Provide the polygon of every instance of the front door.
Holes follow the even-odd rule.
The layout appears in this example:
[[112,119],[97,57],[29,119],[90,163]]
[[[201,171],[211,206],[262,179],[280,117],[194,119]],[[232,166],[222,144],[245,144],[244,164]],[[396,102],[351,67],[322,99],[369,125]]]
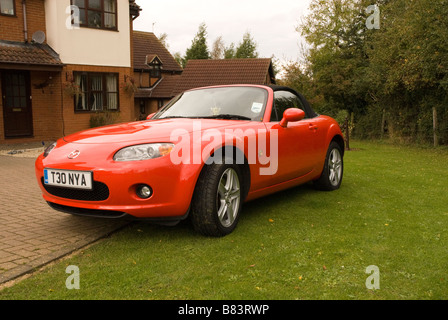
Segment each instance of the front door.
[[25,71],[2,71],[2,97],[5,138],[28,137],[33,135],[33,122],[31,105],[30,80],[29,72]]

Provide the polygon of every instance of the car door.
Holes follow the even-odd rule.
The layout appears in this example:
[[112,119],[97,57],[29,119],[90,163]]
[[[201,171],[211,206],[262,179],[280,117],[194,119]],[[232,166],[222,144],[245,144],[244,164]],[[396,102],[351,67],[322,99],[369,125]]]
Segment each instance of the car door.
[[[288,91],[274,91],[274,103],[270,121],[266,125],[271,135],[277,134],[278,148],[278,166],[277,171],[272,173],[271,184],[273,185],[303,176],[312,172],[315,166],[316,149],[316,145],[319,129],[315,119],[307,118],[300,121],[288,123],[287,127],[281,127],[279,123],[283,117],[284,111],[289,108],[298,108],[305,111],[302,102],[298,96]],[[270,151],[274,150],[271,142]]]

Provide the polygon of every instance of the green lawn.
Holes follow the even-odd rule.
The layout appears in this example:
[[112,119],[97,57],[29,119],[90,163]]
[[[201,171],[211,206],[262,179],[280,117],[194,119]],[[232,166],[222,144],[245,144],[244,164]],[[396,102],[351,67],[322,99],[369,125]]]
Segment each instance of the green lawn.
[[[15,285],[0,292],[0,299],[266,299],[448,299],[448,168],[448,150],[438,149],[402,147],[372,142],[352,142],[352,147],[359,150],[346,152],[344,181],[341,189],[334,192],[315,191],[309,184],[246,204],[238,227],[233,234],[220,239],[206,238],[196,234],[188,223],[172,228],[137,223],[84,251],[50,267]],[[68,275],[64,271],[69,264],[80,268],[80,290],[69,290],[64,286]],[[366,267],[376,265],[380,272],[380,290],[366,289]]]

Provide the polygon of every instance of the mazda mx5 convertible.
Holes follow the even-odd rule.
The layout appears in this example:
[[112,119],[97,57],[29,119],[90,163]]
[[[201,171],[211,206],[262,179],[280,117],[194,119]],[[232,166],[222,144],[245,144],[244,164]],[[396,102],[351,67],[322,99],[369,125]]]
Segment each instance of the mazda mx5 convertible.
[[330,117],[316,114],[303,96],[291,88],[278,86],[246,85],[227,85],[192,89],[177,96],[146,120],[100,127],[69,135],[60,139],[39,156],[35,164],[35,173],[44,198],[52,208],[66,213],[93,217],[146,219],[153,222],[173,225],[189,217],[196,231],[208,236],[224,236],[234,231],[241,216],[243,203],[312,181],[317,189],[331,191],[340,188],[343,174],[344,138],[338,123]]

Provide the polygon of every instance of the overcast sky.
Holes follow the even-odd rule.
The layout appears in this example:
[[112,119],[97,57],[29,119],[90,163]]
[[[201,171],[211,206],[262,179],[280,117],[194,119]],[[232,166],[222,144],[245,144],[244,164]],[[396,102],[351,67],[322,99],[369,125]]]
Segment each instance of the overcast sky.
[[233,42],[236,46],[242,39],[245,32],[249,31],[258,45],[259,56],[269,58],[273,55],[282,61],[297,60],[299,55],[300,34],[295,30],[302,16],[306,13],[311,0],[214,0],[166,0],[162,1],[136,0],[142,9],[141,16],[134,21],[134,30],[154,32],[158,37],[165,32],[168,36],[169,51],[173,54],[179,51],[183,56],[187,48],[191,46],[191,42],[198,31],[199,26],[203,21],[207,26],[209,51],[216,37],[222,36],[227,47]]

